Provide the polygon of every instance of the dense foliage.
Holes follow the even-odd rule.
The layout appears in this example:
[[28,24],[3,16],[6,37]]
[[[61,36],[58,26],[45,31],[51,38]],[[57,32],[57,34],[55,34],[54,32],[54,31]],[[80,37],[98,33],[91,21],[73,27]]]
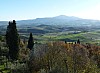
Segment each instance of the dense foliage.
[[6,42],[9,49],[9,55],[12,60],[17,60],[18,58],[19,44],[19,37],[16,27],[16,23],[14,19],[13,22],[9,22],[9,24],[7,28],[6,35]]
[[40,71],[42,73],[42,72],[47,73],[99,73],[100,69],[100,55],[99,50],[100,52],[100,47],[98,46],[96,46],[88,44],[78,44],[66,43],[66,44],[62,42],[54,42],[50,43],[43,45],[39,47],[39,45],[37,45],[36,49],[40,49],[34,52],[37,52],[33,58],[29,64],[30,64],[30,70],[31,68],[33,72],[36,71]]

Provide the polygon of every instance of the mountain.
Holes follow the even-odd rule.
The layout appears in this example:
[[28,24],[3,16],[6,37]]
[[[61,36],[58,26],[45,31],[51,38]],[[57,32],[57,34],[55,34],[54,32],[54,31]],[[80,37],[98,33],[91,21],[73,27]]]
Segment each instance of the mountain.
[[[69,16],[62,15],[54,17],[42,18],[38,18],[34,19],[24,20],[17,21],[17,25],[19,26],[23,26],[23,25],[27,26],[31,26],[44,25],[56,25],[65,26],[65,25],[69,27],[74,27],[87,26],[89,27],[94,26],[100,26],[100,21],[96,20],[84,19],[72,16]],[[6,21],[0,21],[0,25],[6,25],[9,23]]]
[[29,26],[33,25],[31,26],[43,25],[41,24],[46,25],[61,25],[74,26],[78,27],[79,26],[100,26],[100,21],[96,20],[84,19],[72,16],[69,16],[61,15],[59,16],[54,17],[42,18],[38,18],[29,20],[25,20],[17,21],[18,25],[31,25]]
[[6,21],[0,21],[0,26],[7,25],[9,23]]
[[65,20],[63,19],[68,20],[78,20],[82,19],[77,17],[71,16],[60,15],[52,18],[56,19],[60,19]]
[[[40,18],[25,20],[16,21],[18,30],[20,33],[29,33],[31,32],[36,34],[55,33],[53,32],[57,33],[59,32],[74,31],[89,31],[96,30],[100,29],[100,21],[96,20],[84,19],[76,17],[71,16],[59,15],[61,16],[52,17],[44,18]],[[5,33],[8,23],[8,21],[0,21],[0,33]]]

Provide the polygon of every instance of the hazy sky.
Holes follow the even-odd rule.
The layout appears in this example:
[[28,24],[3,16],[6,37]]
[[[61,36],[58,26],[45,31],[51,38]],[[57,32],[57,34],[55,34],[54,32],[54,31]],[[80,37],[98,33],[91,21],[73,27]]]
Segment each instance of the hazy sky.
[[96,19],[100,20],[100,0],[0,0],[0,21],[3,20],[14,20],[12,19],[19,20],[32,19],[44,17],[51,17],[60,15],[75,16],[88,19]]

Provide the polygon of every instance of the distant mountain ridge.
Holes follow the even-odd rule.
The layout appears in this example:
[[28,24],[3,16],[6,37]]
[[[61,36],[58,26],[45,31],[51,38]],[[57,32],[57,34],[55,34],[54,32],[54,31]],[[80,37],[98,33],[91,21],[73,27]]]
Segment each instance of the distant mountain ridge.
[[[59,16],[53,17],[43,18],[39,18],[27,20],[24,20],[16,21],[19,34],[20,33],[29,33],[31,32],[35,34],[39,34],[52,33],[64,32],[73,31],[71,32],[76,31],[74,32],[79,31],[91,31],[100,29],[100,21],[96,20],[83,19],[81,18],[70,16],[61,15]],[[6,30],[8,23],[8,21],[0,21],[0,27],[1,33],[0,31],[1,35],[2,33],[4,34]]]
[[83,18],[74,17],[76,16],[71,16],[59,15],[60,16],[52,17],[56,19],[61,19],[72,20],[79,20]]
[[[41,24],[46,25],[62,25],[75,26],[100,26],[100,21],[98,20],[96,20],[84,19],[72,16],[69,16],[62,15],[54,17],[42,18],[38,18],[34,19],[24,20],[17,21],[17,25],[27,25],[32,26],[43,25]],[[0,25],[6,25],[9,23],[6,21],[0,21]]]
[[7,25],[9,23],[6,21],[0,21],[0,26]]

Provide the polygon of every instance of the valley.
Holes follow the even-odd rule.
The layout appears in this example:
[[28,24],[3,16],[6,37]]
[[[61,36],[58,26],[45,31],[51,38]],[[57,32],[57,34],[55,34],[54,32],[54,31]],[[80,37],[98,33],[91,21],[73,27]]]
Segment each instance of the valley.
[[[100,24],[99,26],[100,21],[88,20],[86,20],[74,17],[60,16],[56,16],[58,17],[48,18],[41,18],[33,20],[16,21],[14,20],[11,22],[5,23],[5,21],[0,22],[0,61],[0,70],[2,73],[51,73],[75,73],[73,72],[80,73],[99,73],[100,71],[100,28]],[[56,22],[55,20],[56,18]]]
[[[17,21],[17,28],[21,38],[24,39],[24,38],[28,39],[29,36],[28,36],[30,32],[33,33],[34,39],[37,42],[55,41],[61,41],[74,42],[78,39],[81,39],[79,40],[83,43],[90,43],[100,45],[100,37],[99,39],[100,33],[100,21],[96,20],[91,20],[83,19],[75,17],[70,17],[62,15],[59,16],[50,18],[39,18],[31,20],[27,20]],[[5,33],[7,25],[7,21],[5,22],[6,21],[2,22],[4,21],[0,22],[1,26],[0,24],[0,33],[1,35],[5,35],[6,31]]]

